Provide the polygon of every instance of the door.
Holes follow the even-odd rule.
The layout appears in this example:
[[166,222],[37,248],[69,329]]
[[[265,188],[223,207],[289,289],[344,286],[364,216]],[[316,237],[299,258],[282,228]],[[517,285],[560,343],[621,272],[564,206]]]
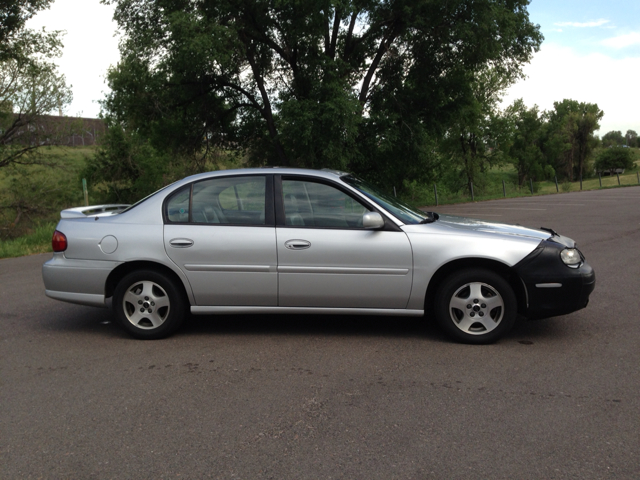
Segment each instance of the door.
[[406,309],[412,286],[412,252],[409,240],[404,232],[387,230],[374,231],[362,229],[362,215],[370,209],[335,185],[291,177],[282,177],[280,205],[283,213],[276,229],[278,260],[279,306],[314,307],[375,308]]
[[184,272],[189,280],[197,306],[277,306],[277,261],[272,192],[272,176],[253,176],[217,177],[188,185],[171,196],[165,204],[165,218],[164,241],[167,254]]

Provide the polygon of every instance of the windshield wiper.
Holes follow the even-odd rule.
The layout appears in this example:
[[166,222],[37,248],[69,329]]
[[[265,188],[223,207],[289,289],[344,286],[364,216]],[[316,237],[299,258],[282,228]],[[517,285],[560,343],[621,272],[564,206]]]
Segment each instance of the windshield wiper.
[[419,222],[421,224],[425,224],[432,223],[438,220],[439,216],[437,213],[433,212],[422,212],[426,214],[426,218]]

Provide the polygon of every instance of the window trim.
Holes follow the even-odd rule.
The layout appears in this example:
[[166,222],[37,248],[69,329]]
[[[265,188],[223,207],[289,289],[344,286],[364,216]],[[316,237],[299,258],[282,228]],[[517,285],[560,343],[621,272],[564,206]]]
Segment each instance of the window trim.
[[[180,186],[164,198],[162,205],[163,224],[168,225],[189,225],[207,227],[226,227],[230,226],[239,227],[267,227],[272,228],[275,226],[274,195],[274,174],[240,174],[238,175],[217,175],[197,180],[185,185]],[[265,224],[229,223],[202,223],[194,222],[192,218],[193,186],[198,183],[219,179],[244,178],[261,177],[265,178]],[[187,222],[173,222],[168,219],[167,204],[171,198],[185,187],[189,187],[189,218]]]

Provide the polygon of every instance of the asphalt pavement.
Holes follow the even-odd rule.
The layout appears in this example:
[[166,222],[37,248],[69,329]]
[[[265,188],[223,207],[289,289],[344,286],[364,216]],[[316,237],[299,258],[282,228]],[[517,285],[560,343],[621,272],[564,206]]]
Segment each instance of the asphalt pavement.
[[113,323],[110,310],[66,304],[45,298],[40,269],[50,254],[0,260],[0,478],[86,479],[90,478],[353,479],[638,479],[640,470],[640,187],[626,188],[432,207],[435,211],[536,227],[549,227],[575,240],[596,272],[597,286],[586,309],[564,316],[532,322],[518,322],[510,334],[494,345],[472,346],[452,343],[429,320],[405,318],[297,316],[194,316],[178,334],[164,341],[133,341]]

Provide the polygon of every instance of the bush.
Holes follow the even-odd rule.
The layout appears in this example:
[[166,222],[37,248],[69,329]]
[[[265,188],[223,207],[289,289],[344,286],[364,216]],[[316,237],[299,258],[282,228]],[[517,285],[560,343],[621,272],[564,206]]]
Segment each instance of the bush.
[[602,150],[597,157],[595,163],[595,168],[597,172],[608,171],[613,171],[616,169],[631,169],[634,165],[632,150],[630,148],[620,147],[611,147]]

